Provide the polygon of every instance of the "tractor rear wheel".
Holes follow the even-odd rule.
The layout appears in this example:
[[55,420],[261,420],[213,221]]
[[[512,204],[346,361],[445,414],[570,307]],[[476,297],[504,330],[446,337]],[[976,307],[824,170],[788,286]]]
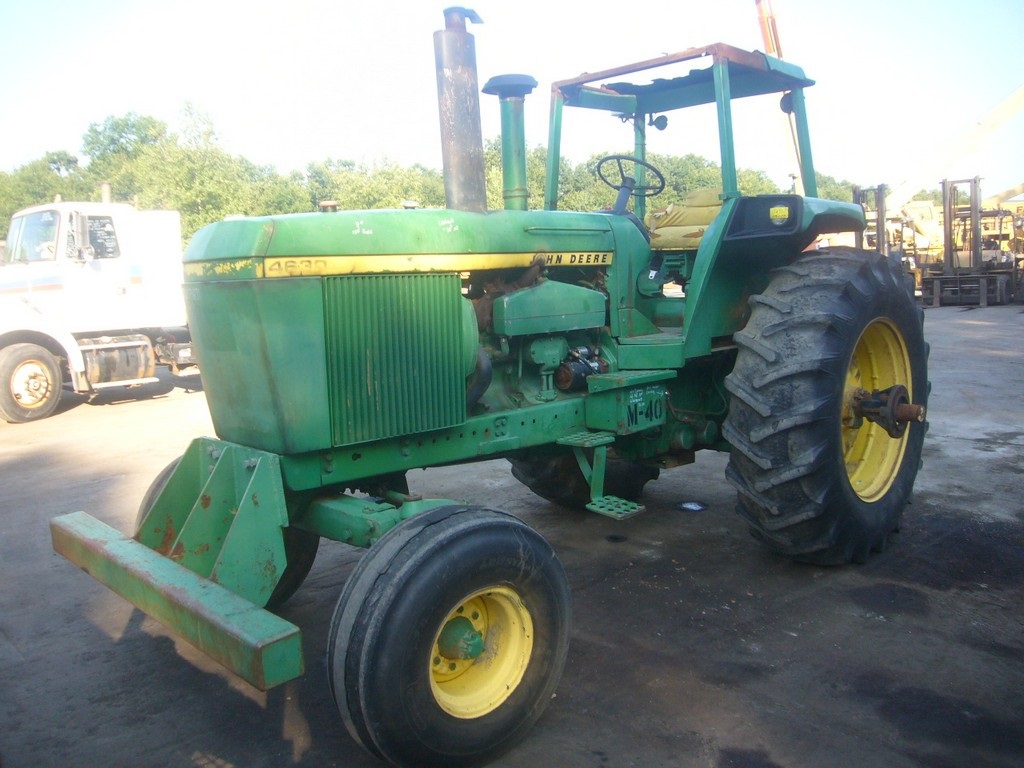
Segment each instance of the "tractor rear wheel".
[[[590,488],[573,453],[569,452],[550,456],[509,459],[514,477],[538,496],[559,505],[574,509],[584,509],[591,500]],[[653,466],[609,458],[606,467],[604,487],[605,494],[635,501],[639,498],[646,483],[659,477],[659,469]]]
[[540,715],[551,698],[563,668],[569,642],[570,594],[563,568],[547,541],[520,520],[495,510],[448,506],[426,511],[395,526],[366,553],[346,584],[333,615],[328,642],[328,666],[331,690],[349,733],[369,752],[398,766],[470,766],[488,762],[518,742]]
[[898,260],[855,249],[838,248],[805,257],[774,272],[767,290],[750,298],[752,312],[746,327],[734,337],[739,350],[735,366],[725,383],[732,396],[724,433],[732,448],[726,476],[738,491],[737,511],[748,521],[752,533],[771,549],[796,559],[825,565],[865,560],[872,550],[884,550],[890,533],[897,529],[919,468],[926,424],[875,420],[862,416],[861,403],[867,393],[896,392],[892,388],[901,384],[922,421],[928,396],[927,363],[928,348],[923,336],[923,313],[914,302],[912,285]]

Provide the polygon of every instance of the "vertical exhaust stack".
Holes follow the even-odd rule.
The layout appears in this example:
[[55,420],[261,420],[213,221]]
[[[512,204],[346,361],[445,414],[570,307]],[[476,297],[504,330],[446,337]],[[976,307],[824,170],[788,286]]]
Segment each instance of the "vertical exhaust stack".
[[506,210],[528,210],[528,204],[524,104],[525,98],[537,85],[537,81],[529,75],[510,74],[492,77],[482,89],[485,94],[498,96],[501,110],[503,189],[504,206]]
[[474,11],[460,7],[451,7],[444,10],[446,28],[434,33],[435,58],[446,204],[448,208],[471,211],[485,211],[487,207],[482,134],[474,39],[466,30],[466,20],[478,24],[483,22]]

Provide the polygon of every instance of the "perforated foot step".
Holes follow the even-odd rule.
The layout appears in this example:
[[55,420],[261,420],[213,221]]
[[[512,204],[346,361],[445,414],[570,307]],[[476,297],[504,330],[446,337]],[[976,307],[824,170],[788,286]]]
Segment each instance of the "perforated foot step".
[[563,437],[556,440],[557,444],[573,447],[590,448],[611,444],[615,439],[615,433],[609,432],[583,432]]
[[614,496],[604,496],[593,500],[586,505],[586,509],[618,520],[624,519],[645,511],[645,506],[641,504]]

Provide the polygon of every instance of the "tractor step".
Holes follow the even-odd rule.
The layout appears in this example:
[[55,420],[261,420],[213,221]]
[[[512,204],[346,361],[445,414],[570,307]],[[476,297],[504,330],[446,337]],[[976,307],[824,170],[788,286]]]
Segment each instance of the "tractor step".
[[607,495],[594,499],[586,505],[586,509],[618,520],[624,519],[645,511],[645,506],[641,504],[614,496]]
[[612,432],[603,431],[579,432],[556,440],[557,444],[573,447],[590,448],[613,443],[616,435]]
[[260,690],[265,690],[303,675],[304,668],[300,628],[211,581],[202,577],[83,512],[75,512],[52,519],[50,526],[54,549],[147,614],[170,628],[231,671]]

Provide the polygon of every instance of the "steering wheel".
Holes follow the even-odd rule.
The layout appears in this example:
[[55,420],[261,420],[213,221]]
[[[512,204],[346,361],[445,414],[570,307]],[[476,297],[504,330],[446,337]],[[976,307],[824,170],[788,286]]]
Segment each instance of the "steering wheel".
[[[597,174],[601,181],[617,191],[628,187],[632,194],[639,194],[644,197],[650,197],[661,193],[666,188],[666,182],[663,174],[654,166],[636,157],[625,155],[610,155],[599,159],[597,166]],[[623,164],[625,162],[633,164],[634,170],[638,165],[653,173],[656,178],[656,182],[651,184],[635,185],[635,176],[627,174]],[[608,177],[605,172],[605,166],[613,163],[618,172],[618,183]],[[634,183],[627,184],[627,179]]]

